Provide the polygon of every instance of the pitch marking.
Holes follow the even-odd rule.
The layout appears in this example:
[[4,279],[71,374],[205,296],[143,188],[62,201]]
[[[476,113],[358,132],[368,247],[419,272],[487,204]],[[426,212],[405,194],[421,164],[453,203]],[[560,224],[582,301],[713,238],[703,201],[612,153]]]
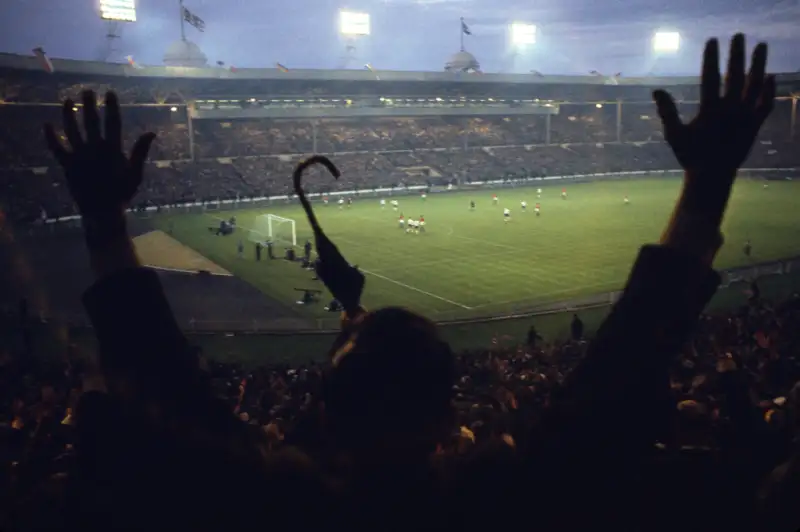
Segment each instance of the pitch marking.
[[[396,280],[363,268],[359,268],[360,271],[367,274],[384,280],[402,287],[422,294],[447,303],[453,305],[457,306],[466,310],[472,310],[472,307],[467,306],[443,297],[421,289],[401,282]],[[354,244],[346,239],[340,237],[336,239],[347,243]],[[220,218],[209,214],[210,217],[219,220],[223,220]],[[237,226],[247,230],[252,230],[245,226]]]

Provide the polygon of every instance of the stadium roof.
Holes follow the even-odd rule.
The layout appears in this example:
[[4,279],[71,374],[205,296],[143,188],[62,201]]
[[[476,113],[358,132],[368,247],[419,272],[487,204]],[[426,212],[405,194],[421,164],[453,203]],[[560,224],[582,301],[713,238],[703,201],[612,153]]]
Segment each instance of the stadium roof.
[[[431,72],[409,71],[388,71],[377,68],[360,70],[283,69],[275,68],[252,68],[236,69],[220,67],[147,66],[62,59],[51,59],[55,72],[129,77],[245,80],[356,81],[376,81],[376,73],[382,82],[404,81],[429,82],[467,81],[471,83],[548,84],[655,86],[697,85],[700,79],[694,76],[672,77],[617,77],[597,75],[576,76],[531,74],[503,74],[481,73],[470,74],[459,71]],[[26,70],[42,70],[41,62],[34,56],[0,53],[0,68]],[[800,73],[778,75],[778,83],[800,83]],[[460,61],[470,59],[458,52],[454,57]],[[474,56],[465,52],[473,60]],[[199,55],[194,55],[195,59],[199,60]],[[175,52],[188,51],[184,49]],[[203,53],[197,48],[196,52]]]

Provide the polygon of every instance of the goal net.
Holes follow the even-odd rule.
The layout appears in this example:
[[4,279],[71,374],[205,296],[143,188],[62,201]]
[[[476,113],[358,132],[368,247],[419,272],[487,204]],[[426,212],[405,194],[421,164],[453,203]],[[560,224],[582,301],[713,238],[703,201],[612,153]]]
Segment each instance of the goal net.
[[295,220],[271,214],[267,214],[256,217],[253,228],[250,230],[248,238],[251,242],[260,242],[271,241],[275,243],[288,244],[292,246],[297,246],[296,225]]

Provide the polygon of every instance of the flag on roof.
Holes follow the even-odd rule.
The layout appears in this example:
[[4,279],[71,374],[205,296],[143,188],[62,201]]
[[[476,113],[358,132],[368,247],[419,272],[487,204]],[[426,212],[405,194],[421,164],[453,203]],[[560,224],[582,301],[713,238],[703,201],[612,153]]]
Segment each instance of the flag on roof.
[[289,69],[285,66],[282,64],[278,62],[277,64],[276,62],[276,68],[282,72],[287,73],[285,72],[289,72]]
[[129,65],[130,66],[137,69],[142,68],[139,64],[135,62],[132,55],[129,55],[125,57]]
[[186,22],[196,28],[198,31],[203,32],[205,29],[205,23],[203,19],[193,13],[185,7],[183,7],[183,17]]
[[33,49],[34,55],[38,58],[43,67],[46,72],[50,73],[54,73],[54,67],[51,61],[42,47],[37,47]]
[[603,77],[603,74],[596,70],[591,70],[589,73],[590,75]]
[[463,34],[468,35],[472,35],[471,31],[467,24],[465,23],[463,18],[461,18],[461,29]]
[[380,78],[375,70],[370,63],[366,63],[364,66],[364,68],[368,70],[374,74],[377,80],[380,80]]

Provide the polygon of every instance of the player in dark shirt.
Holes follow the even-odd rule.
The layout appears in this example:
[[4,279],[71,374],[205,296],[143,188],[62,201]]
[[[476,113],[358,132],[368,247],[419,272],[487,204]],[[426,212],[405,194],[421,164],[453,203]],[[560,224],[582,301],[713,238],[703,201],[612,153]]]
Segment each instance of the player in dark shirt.
[[304,245],[304,254],[306,261],[310,261],[311,252],[312,250],[312,244],[307,240]]
[[470,201],[470,210],[475,210],[475,201]]
[[752,250],[751,240],[750,242],[749,238],[745,243],[743,249],[743,251],[746,257],[750,258]]

